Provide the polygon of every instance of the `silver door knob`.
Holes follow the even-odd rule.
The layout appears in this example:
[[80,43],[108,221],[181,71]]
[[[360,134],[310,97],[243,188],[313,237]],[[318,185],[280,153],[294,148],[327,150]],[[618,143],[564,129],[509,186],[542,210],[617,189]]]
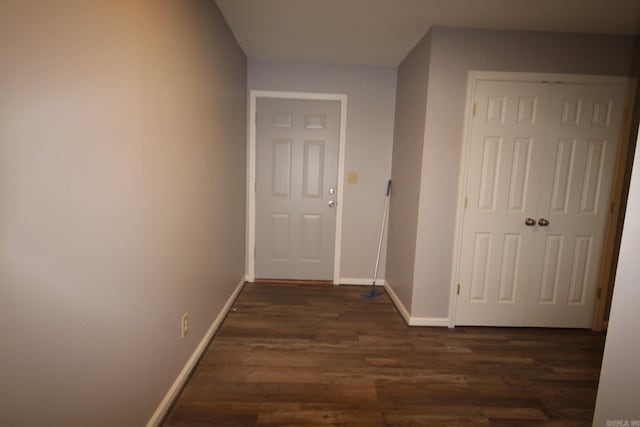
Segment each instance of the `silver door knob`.
[[330,196],[331,195],[335,194],[336,190],[335,188],[329,188],[328,193],[329,191]]
[[536,221],[535,220],[531,218],[527,218],[525,221],[525,225],[530,227],[535,225],[536,223]]
[[332,208],[336,206],[336,202],[334,200],[330,200],[328,203],[328,205],[331,209]]
[[540,218],[538,221],[538,225],[542,227],[545,227],[549,225],[550,223],[547,219],[543,218]]

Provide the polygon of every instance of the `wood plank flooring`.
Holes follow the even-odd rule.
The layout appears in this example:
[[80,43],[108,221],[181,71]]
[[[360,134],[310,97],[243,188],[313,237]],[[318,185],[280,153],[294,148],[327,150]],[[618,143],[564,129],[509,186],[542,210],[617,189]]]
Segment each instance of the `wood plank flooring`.
[[386,294],[370,301],[360,297],[369,288],[350,286],[315,286],[248,284],[211,344],[166,420],[166,426],[281,426],[285,425],[435,426],[591,426],[605,335],[589,331],[513,328],[431,328],[406,326]]

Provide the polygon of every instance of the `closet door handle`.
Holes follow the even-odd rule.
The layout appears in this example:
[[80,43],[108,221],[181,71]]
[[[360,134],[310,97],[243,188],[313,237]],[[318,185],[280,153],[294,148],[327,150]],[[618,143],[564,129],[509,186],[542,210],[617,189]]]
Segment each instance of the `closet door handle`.
[[542,227],[545,227],[549,225],[550,223],[547,219],[543,218],[540,218],[538,221],[538,225]]
[[535,220],[531,218],[527,218],[525,221],[525,225],[530,227],[535,225],[536,223],[536,221]]

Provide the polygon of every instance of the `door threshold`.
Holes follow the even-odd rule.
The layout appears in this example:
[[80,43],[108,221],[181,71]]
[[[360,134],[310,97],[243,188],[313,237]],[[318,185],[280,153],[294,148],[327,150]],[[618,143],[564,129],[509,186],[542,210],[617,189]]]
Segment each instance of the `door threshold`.
[[330,280],[307,280],[285,279],[255,279],[253,283],[258,284],[272,284],[295,285],[323,286],[333,286],[333,282]]

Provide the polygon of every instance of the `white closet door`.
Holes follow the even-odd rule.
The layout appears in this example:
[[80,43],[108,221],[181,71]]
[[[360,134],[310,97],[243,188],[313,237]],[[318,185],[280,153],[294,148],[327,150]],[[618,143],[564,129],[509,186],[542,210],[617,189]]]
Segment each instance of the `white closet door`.
[[514,326],[591,327],[602,250],[627,87],[616,85],[567,84],[478,81],[474,95],[475,114],[472,120],[467,175],[467,205],[464,216],[459,280],[461,289],[457,302],[456,325]]
[[540,182],[535,176],[537,164],[541,164],[542,160],[551,86],[541,83],[482,81],[477,84],[474,96],[475,112],[471,126],[471,136],[467,177],[467,206],[464,217],[460,280],[461,288],[457,303],[456,323],[463,325],[525,325],[526,304],[534,226],[525,223],[535,210]]
[[527,326],[578,327],[591,328],[604,236],[610,203],[610,197],[627,89],[619,86],[568,84],[553,84],[547,135],[543,164],[539,165],[541,188],[536,217],[539,222],[535,234],[527,311]]

